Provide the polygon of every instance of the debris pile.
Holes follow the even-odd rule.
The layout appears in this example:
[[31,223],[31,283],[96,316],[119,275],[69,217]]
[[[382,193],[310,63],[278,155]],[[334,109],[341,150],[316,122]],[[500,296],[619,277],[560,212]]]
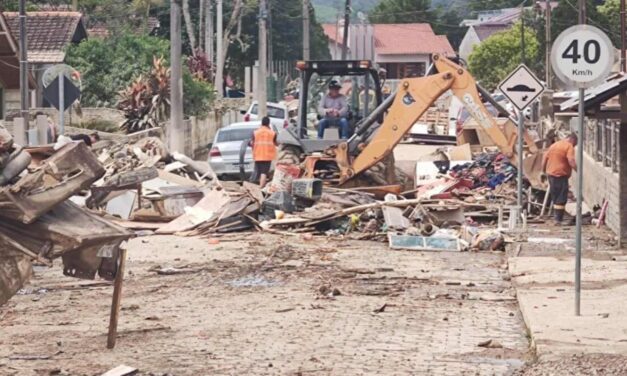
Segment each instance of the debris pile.
[[116,276],[118,250],[122,242],[131,237],[131,233],[98,216],[83,209],[68,199],[89,187],[106,173],[102,166],[84,143],[71,143],[56,151],[51,147],[22,148],[5,139],[0,145],[0,154],[4,154],[0,169],[6,178],[0,186],[0,270],[0,304],[9,299],[31,275],[31,260],[46,265],[52,265],[52,259],[62,257],[65,275],[93,279],[97,273],[103,278],[111,280]]
[[65,274],[83,278],[94,278],[96,273],[108,279],[115,277],[118,249],[123,240],[135,234],[170,234],[206,237],[217,243],[224,232],[259,231],[285,235],[309,241],[318,236],[386,242],[391,249],[427,250],[433,251],[502,250],[508,239],[505,221],[519,215],[519,208],[514,207],[516,169],[503,154],[487,152],[473,156],[468,145],[445,148],[417,163],[415,189],[401,193],[400,186],[373,186],[350,188],[331,187],[318,178],[302,178],[303,170],[297,165],[276,165],[272,181],[264,190],[252,183],[220,181],[207,162],[193,160],[182,154],[169,152],[159,137],[145,137],[132,143],[116,142],[100,142],[90,151],[85,144],[73,142],[58,149],[38,147],[29,151],[33,161],[30,168],[8,186],[0,189],[1,216],[0,227],[1,244],[8,244],[30,258],[46,264],[54,257],[63,257]]
[[428,180],[422,180],[415,190],[402,194],[388,193],[384,187],[340,188],[325,186],[322,180],[299,178],[296,169],[281,167],[272,184],[263,191],[253,184],[220,183],[203,189],[203,197],[195,205],[183,208],[183,215],[153,230],[160,234],[191,235],[218,238],[224,233],[251,229],[290,236],[299,236],[306,241],[317,235],[360,240],[375,240],[388,242],[391,249],[431,250],[435,251],[502,250],[508,238],[502,228],[494,230],[497,223],[502,224],[510,209],[509,205],[515,203],[514,177],[517,171],[502,154],[488,153],[454,166],[440,166],[437,174]]

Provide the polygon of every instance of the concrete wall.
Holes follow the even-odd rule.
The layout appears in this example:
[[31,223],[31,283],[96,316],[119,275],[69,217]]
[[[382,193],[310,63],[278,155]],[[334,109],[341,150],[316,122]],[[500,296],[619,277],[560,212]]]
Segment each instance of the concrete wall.
[[[623,205],[621,202],[621,180],[618,173],[612,172],[610,168],[605,166],[600,162],[596,161],[586,153],[584,153],[584,163],[583,167],[584,175],[583,192],[584,200],[590,208],[596,205],[602,205],[605,199],[609,200],[608,210],[606,216],[606,224],[613,232],[617,234],[621,233],[621,208]],[[573,183],[573,191],[577,188]]]
[[[606,198],[609,202],[605,220],[606,225],[618,236],[627,240],[627,145],[627,129],[616,124],[619,133],[603,133],[601,126],[605,121],[590,119],[586,119],[585,127],[583,173],[583,195],[585,203],[591,208],[596,205],[601,206]],[[600,149],[603,155],[611,155],[617,159],[617,164],[604,160],[597,155]],[[571,187],[574,193],[576,187],[576,172],[571,180]],[[614,154],[610,151],[613,144],[616,148]]]

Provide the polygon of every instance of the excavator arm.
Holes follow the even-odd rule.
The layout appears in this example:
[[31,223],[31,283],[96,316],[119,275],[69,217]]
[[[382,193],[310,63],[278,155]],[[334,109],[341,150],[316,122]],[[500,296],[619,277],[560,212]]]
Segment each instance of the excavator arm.
[[340,144],[337,151],[336,158],[341,173],[340,184],[366,170],[382,160],[392,152],[394,148],[422,115],[442,94],[451,88],[453,81],[451,73],[443,73],[420,78],[409,78],[402,81],[383,123],[371,140],[350,163],[348,155],[348,143]]
[[[434,75],[418,78],[407,78],[401,82],[382,124],[368,143],[360,146],[360,153],[351,161],[349,154],[349,143],[341,143],[335,151],[335,158],[340,170],[340,185],[365,171],[388,156],[413,125],[438,98],[445,92],[450,89],[453,93],[462,103],[469,113],[486,132],[503,153],[510,158],[515,156],[516,133],[509,137],[499,125],[483,104],[479,96],[476,82],[467,70],[441,55],[434,55],[433,60],[438,73]],[[524,132],[525,140],[531,153],[536,153],[537,149],[534,142],[528,134]],[[511,158],[514,163],[517,159]]]

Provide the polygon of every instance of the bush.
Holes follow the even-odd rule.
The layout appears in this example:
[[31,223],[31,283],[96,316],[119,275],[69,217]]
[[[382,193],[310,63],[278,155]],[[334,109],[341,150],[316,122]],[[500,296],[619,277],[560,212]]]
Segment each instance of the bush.
[[[68,48],[66,56],[66,63],[79,71],[81,75],[83,89],[80,103],[85,107],[116,107],[120,98],[120,93],[131,86],[141,76],[148,77],[153,67],[154,58],[162,59],[165,66],[169,66],[170,48],[169,41],[158,37],[139,35],[128,32],[102,39],[92,39],[84,41]],[[213,87],[210,83],[192,76],[185,62],[183,79],[184,93],[184,112],[186,116],[205,117],[210,109],[215,95]],[[197,62],[201,67],[205,67],[201,62]]]
[[215,91],[213,85],[192,75],[187,68],[184,68],[183,75],[183,83],[184,91],[183,100],[184,112],[186,116],[195,116],[199,118],[205,118],[209,112],[215,98]]
[[77,45],[70,46],[66,55],[66,63],[79,71],[81,75],[83,90],[81,100],[83,106],[105,106],[112,107],[117,103],[119,91],[125,88],[141,75],[149,73],[153,65],[153,58],[158,57],[169,57],[169,41],[160,38],[129,33],[125,33],[104,39],[92,39],[84,41]]

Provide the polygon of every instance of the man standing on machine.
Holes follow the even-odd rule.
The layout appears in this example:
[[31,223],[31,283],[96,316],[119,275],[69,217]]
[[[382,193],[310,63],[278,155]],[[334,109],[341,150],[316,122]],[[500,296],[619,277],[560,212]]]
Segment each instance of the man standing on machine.
[[339,131],[341,139],[346,139],[350,137],[349,123],[346,117],[348,112],[348,105],[345,96],[340,93],[341,86],[336,80],[332,80],[329,84],[328,89],[329,87],[328,93],[322,99],[319,105],[318,111],[322,118],[319,122],[318,127],[318,138],[323,139],[325,129],[334,124],[339,125]]

